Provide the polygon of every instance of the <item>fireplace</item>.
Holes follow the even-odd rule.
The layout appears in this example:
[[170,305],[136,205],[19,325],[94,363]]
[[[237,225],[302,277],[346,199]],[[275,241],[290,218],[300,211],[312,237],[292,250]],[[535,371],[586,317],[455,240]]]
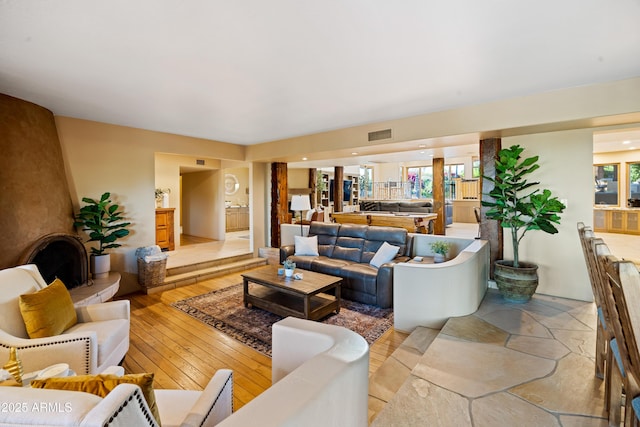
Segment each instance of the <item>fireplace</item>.
[[40,238],[28,248],[18,264],[36,264],[46,283],[50,283],[57,278],[63,281],[67,288],[71,289],[82,285],[88,282],[88,259],[87,252],[79,237],[73,235],[61,233],[55,233],[44,236]]

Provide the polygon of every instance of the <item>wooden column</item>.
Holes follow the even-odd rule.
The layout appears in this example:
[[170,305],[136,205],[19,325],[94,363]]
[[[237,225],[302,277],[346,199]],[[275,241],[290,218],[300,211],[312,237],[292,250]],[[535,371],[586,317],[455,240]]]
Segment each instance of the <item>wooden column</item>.
[[[481,140],[479,146],[480,150],[481,200],[489,201],[494,199],[487,195],[493,187],[493,182],[481,178],[483,176],[488,176],[492,178],[496,177],[495,163],[498,153],[501,148],[501,138],[489,138]],[[493,278],[494,266],[494,261],[498,260],[503,258],[503,230],[497,220],[487,220],[485,215],[489,208],[481,205],[481,214],[480,235],[483,240],[488,240],[490,247],[490,277]]]
[[308,187],[310,188],[311,200],[311,204],[312,208],[316,208],[318,204],[317,187],[317,169],[313,168],[309,168],[309,182]]
[[432,187],[433,197],[433,212],[437,214],[438,216],[434,224],[434,234],[439,235],[445,235],[446,222],[444,176],[444,158],[434,158],[432,163],[433,175],[433,183]]
[[344,189],[343,185],[344,175],[344,168],[340,166],[336,166],[334,169],[334,199],[333,212],[343,212],[343,201]]
[[287,167],[287,163],[272,163],[271,168],[271,247],[279,248],[281,245],[281,238],[280,229],[281,224],[288,223],[288,196]]

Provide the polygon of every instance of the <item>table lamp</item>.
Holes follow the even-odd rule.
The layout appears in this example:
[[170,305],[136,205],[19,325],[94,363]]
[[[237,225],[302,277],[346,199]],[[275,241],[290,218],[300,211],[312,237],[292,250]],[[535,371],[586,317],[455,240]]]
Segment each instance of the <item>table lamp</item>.
[[300,216],[301,236],[303,236],[302,212],[302,211],[311,209],[309,195],[293,195],[291,201],[291,205],[290,209],[294,211],[300,211]]

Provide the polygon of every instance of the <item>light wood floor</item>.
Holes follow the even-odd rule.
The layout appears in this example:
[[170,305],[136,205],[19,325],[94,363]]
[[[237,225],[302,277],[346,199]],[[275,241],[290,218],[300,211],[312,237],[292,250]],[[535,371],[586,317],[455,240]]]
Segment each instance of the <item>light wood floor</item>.
[[[127,373],[155,372],[155,388],[202,390],[217,369],[228,368],[234,371],[234,409],[239,409],[271,385],[271,359],[170,306],[172,302],[236,284],[242,281],[240,274],[236,273],[226,276],[152,295],[136,294],[118,298],[131,300],[131,337],[130,348],[123,365]],[[408,335],[391,328],[370,348],[370,375],[375,372]]]

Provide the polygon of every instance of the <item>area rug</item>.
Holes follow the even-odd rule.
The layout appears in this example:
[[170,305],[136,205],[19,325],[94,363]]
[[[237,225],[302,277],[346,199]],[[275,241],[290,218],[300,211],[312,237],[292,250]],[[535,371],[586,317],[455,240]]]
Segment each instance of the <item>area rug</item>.
[[[245,308],[242,299],[242,284],[237,284],[223,289],[175,302],[172,306],[183,311],[193,317],[266,355],[271,356],[271,325],[283,318],[258,308]],[[321,320],[322,323],[342,326],[352,330],[364,337],[370,345],[374,342],[393,325],[393,312],[391,308],[384,309],[360,303],[342,299],[340,313],[332,314]]]

